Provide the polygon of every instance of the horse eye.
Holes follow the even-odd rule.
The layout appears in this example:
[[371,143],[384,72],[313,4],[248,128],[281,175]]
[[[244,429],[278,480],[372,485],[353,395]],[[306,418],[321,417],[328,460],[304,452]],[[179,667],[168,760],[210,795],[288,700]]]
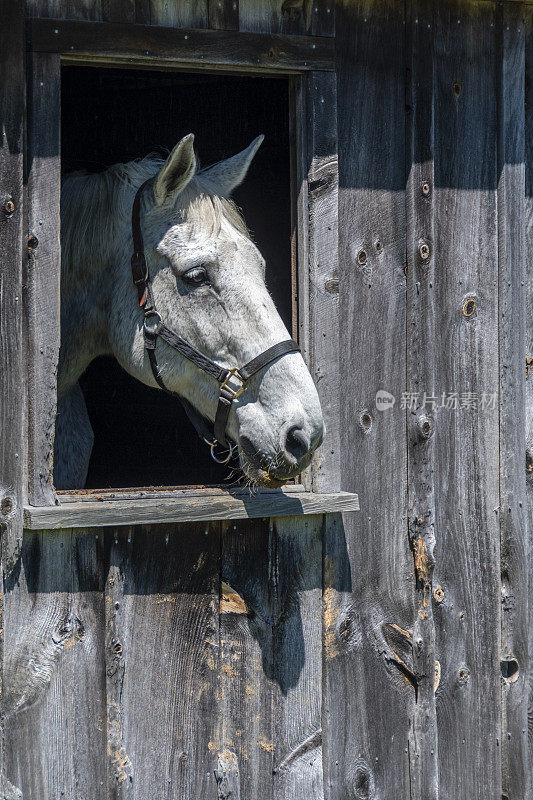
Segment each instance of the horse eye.
[[187,283],[191,285],[199,285],[208,282],[207,270],[203,267],[196,267],[183,274],[182,279]]

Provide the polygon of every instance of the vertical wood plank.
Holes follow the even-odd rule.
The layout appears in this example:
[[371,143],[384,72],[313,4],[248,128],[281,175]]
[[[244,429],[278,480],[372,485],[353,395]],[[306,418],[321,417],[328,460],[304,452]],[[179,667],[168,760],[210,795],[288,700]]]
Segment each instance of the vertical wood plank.
[[239,0],[208,0],[208,27],[213,29],[238,30],[239,26]]
[[335,0],[329,0],[284,0],[239,0],[239,27],[241,31],[280,33],[295,35],[306,34],[325,36],[335,36]]
[[467,793],[472,800],[501,796],[500,765],[500,629],[498,407],[497,401],[498,383],[498,253],[496,192],[497,182],[497,113],[494,81],[497,74],[495,6],[490,2],[474,3],[467,0],[440,7],[435,17],[435,145],[434,250],[438,271],[435,277],[434,293],[439,339],[436,368],[445,396],[435,433],[438,455],[434,480],[440,491],[436,499],[437,559],[434,581],[441,588],[435,614],[437,651],[442,670],[437,699],[440,799],[451,800]]
[[44,17],[58,19],[86,20],[99,21],[103,20],[102,7],[102,0],[26,0],[26,8],[28,17]]
[[[402,671],[397,646],[389,644],[389,630],[408,632],[414,618],[414,582],[406,519],[406,460],[405,415],[398,406],[405,387],[406,356],[405,253],[405,36],[403,3],[367,1],[355,4],[347,0],[336,5],[339,160],[339,298],[341,379],[341,472],[343,489],[359,487],[362,512],[327,521],[324,549],[324,699],[323,703],[325,796],[329,800],[343,800],[347,797],[409,797],[408,735],[415,690]],[[375,400],[378,389],[392,393],[396,399],[395,407],[377,411]]]
[[281,33],[304,33],[307,29],[310,4],[310,0],[239,0],[239,30],[248,32]]
[[[529,362],[533,357],[533,305],[530,300],[533,295],[533,6],[528,6],[524,9],[525,23],[525,215],[525,287],[526,303],[525,307],[526,319],[525,352]],[[528,541],[528,589],[529,595],[533,586],[533,563],[531,556],[533,549],[533,370],[529,367],[525,384],[525,439],[526,451],[525,462],[526,486]],[[529,597],[528,610],[528,642],[529,662],[526,678],[529,687],[528,710],[528,764],[533,765],[533,660],[530,656],[533,652],[533,603]],[[526,794],[527,798],[533,796],[533,771],[530,765],[527,773]],[[518,664],[512,664],[513,669],[518,668],[519,672],[510,675],[511,680],[516,679],[522,667]],[[517,459],[520,464],[521,456],[517,453]]]
[[527,798],[527,670],[522,668],[528,661],[528,600],[527,567],[528,560],[525,473],[523,459],[516,456],[525,452],[525,337],[526,318],[525,303],[525,117],[524,88],[525,60],[524,7],[518,4],[500,6],[498,18],[499,40],[499,88],[498,223],[500,410],[500,538],[501,601],[502,728],[501,745],[502,769],[502,796],[520,800]]
[[25,500],[25,470],[26,446],[25,411],[25,372],[22,342],[22,316],[23,158],[25,113],[24,36],[23,5],[4,0],[0,5],[2,24],[0,31],[0,62],[3,78],[0,89],[0,111],[1,131],[0,154],[0,261],[2,265],[0,281],[0,427],[0,530],[3,536],[2,565],[8,571],[16,564],[22,540],[22,510]]
[[28,111],[28,178],[27,285],[25,298],[28,350],[28,500],[35,505],[54,505],[53,466],[54,433],[57,401],[57,373],[60,339],[60,221],[59,217],[61,168],[60,157],[60,58],[54,55],[33,53],[31,59]]
[[221,708],[222,730],[218,754],[220,781],[226,780],[239,791],[239,797],[286,798],[291,800],[322,799],[321,658],[322,516],[303,519],[295,517],[242,522],[227,525],[222,542],[220,625],[221,659]]
[[[419,396],[437,397],[436,352],[436,314],[434,288],[436,278],[433,219],[434,177],[433,104],[433,5],[430,0],[410,0],[406,6],[407,54],[407,194],[407,387]],[[439,424],[438,411],[434,402],[407,412],[408,471],[408,512],[409,540],[412,548],[416,583],[416,616],[414,620],[412,653],[413,675],[416,691],[409,741],[410,783],[410,800],[437,800],[439,795],[438,778],[438,743],[435,696],[436,659],[432,577],[435,560],[436,531],[435,526],[435,427]]]
[[216,797],[215,771],[218,718],[219,633],[218,628],[219,566],[219,526],[192,525],[179,526],[163,525],[130,529],[109,529],[106,534],[109,569],[106,586],[106,633],[108,798],[143,800],[148,797]]
[[208,0],[149,0],[150,4],[150,24],[172,27],[204,28],[208,26]]
[[275,680],[273,741],[274,745],[273,797],[283,800],[323,800],[322,713],[322,540],[325,517],[313,516],[305,518],[294,517],[273,519],[273,532],[275,536],[275,576],[276,600],[274,633],[274,676]]
[[235,787],[239,789],[241,799],[260,796],[266,800],[272,800],[272,773],[275,755],[275,743],[273,738],[274,646],[273,628],[276,618],[275,588],[276,575],[272,566],[275,562],[274,536],[267,519],[222,523],[220,615],[220,647],[221,681],[220,706],[221,728],[217,751],[219,780],[232,771]]
[[105,690],[103,628],[104,621],[101,540],[94,531],[25,533],[20,569],[7,583],[5,589],[5,630],[4,699],[6,750],[6,775],[14,797],[48,800],[52,798],[82,796],[88,800],[102,800],[105,783]]
[[303,237],[300,264],[304,281],[308,282],[309,303],[307,360],[319,393],[326,429],[325,440],[311,466],[311,486],[314,491],[336,491],[340,489],[339,320],[338,225],[338,160],[337,155],[336,74],[314,72],[305,79],[305,139],[306,189],[304,193],[307,231]]
[[102,15],[103,21],[127,24],[136,22],[136,0],[101,0],[102,4]]

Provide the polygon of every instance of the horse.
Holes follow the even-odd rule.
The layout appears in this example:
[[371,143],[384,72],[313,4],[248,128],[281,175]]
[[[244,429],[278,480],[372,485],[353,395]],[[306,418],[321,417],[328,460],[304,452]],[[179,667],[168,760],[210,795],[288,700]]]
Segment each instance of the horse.
[[[128,373],[148,386],[163,387],[176,394],[203,419],[214,421],[221,396],[221,384],[187,357],[161,340],[157,344],[157,371],[152,367],[146,345],[146,317],[132,278],[132,206],[138,202],[138,222],[153,303],[160,320],[199,353],[229,372],[290,337],[265,286],[265,263],[230,195],[241,184],[264,137],[258,136],[244,151],[204,169],[198,168],[192,133],[181,139],[166,159],[151,155],[140,160],[118,164],[100,173],[72,173],[64,178],[61,191],[61,341],[58,372],[58,405],[54,449],[54,482],[56,489],[77,489],[85,485],[94,437],[78,379],[97,356],[113,355]],[[225,432],[237,450],[241,469],[250,485],[278,488],[305,469],[323,438],[324,425],[317,391],[301,354],[295,349],[273,358],[231,395]]]

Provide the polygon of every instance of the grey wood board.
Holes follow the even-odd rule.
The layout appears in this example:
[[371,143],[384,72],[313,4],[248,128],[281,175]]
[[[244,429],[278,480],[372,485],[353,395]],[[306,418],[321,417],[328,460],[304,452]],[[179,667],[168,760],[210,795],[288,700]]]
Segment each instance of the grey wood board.
[[335,24],[335,0],[324,0],[320,2],[312,2],[312,0],[239,0],[239,26],[241,31],[267,31],[283,33],[292,35],[313,34],[329,36],[334,36]]
[[[441,408],[434,434],[438,457],[435,464],[437,553],[434,583],[442,587],[441,601],[435,609],[437,659],[441,662],[441,678],[437,694],[440,800],[455,800],[467,791],[471,798],[501,797],[500,762],[500,672],[499,657],[500,623],[498,407],[489,401],[498,391],[498,257],[496,189],[497,181],[497,108],[493,85],[497,70],[494,5],[454,2],[440,9],[434,24],[435,138],[434,254],[438,266],[434,287],[438,339],[435,343],[437,387],[446,394],[456,392],[459,398],[475,397],[479,407]],[[480,407],[485,392],[485,407]]]
[[29,61],[29,73],[31,77],[30,106],[28,110],[28,183],[27,262],[26,295],[25,299],[28,345],[28,471],[29,501],[35,505],[53,505],[56,501],[53,483],[53,454],[57,391],[57,374],[60,340],[60,270],[59,211],[61,170],[60,157],[60,59],[58,55],[33,53]]
[[323,530],[327,518],[323,516],[311,516],[304,519],[294,517],[280,518],[273,521],[274,546],[271,559],[273,614],[273,727],[272,740],[274,747],[273,797],[280,800],[323,800],[322,699],[322,556]]
[[[220,573],[220,737],[217,750],[219,781],[219,797],[241,798],[256,797],[273,800],[272,773],[275,754],[275,744],[273,737],[274,687],[276,678],[274,674],[274,626],[276,622],[276,564],[275,537],[272,524],[267,520],[256,520],[249,522],[222,522]],[[223,794],[224,780],[233,794]]]
[[[533,357],[533,304],[530,300],[533,296],[533,95],[533,8],[528,8],[525,17],[525,205],[525,237],[526,241],[525,254],[526,329],[525,334],[525,353],[530,361]],[[531,657],[533,650],[533,603],[530,598],[533,584],[533,563],[531,556],[533,549],[533,370],[529,368],[525,389],[525,436],[526,454],[525,461],[517,454],[518,464],[521,460],[526,473],[527,526],[528,530],[528,559],[527,563],[529,600],[528,605],[528,642],[529,660],[527,665],[511,662],[510,665],[514,671],[510,676],[511,680],[516,680],[522,670],[527,671],[526,678],[529,688],[529,694],[527,706],[528,756],[529,767],[527,775],[526,798],[533,796],[533,728],[533,661]]]
[[[414,619],[414,580],[407,525],[405,413],[399,408],[406,375],[405,232],[405,35],[403,6],[393,1],[376,4],[369,0],[356,4],[347,1],[336,5],[337,82],[339,150],[339,275],[341,454],[341,487],[348,490],[360,481],[362,513],[339,520],[333,515],[326,520],[324,548],[324,684],[323,717],[325,797],[329,800],[343,800],[347,797],[409,797],[408,737],[415,692],[386,638],[387,624],[408,630]],[[393,410],[377,411],[375,395],[381,388],[397,398]]]
[[5,584],[5,647],[3,708],[5,736],[5,774],[10,784],[21,792],[21,798],[40,800],[63,797],[101,800],[104,791],[106,738],[105,715],[105,683],[103,639],[104,609],[102,557],[101,543],[91,531],[65,531],[50,537],[43,533],[25,533],[20,569]]
[[239,4],[238,0],[208,0],[208,27],[214,29],[235,30],[239,30]]
[[103,6],[107,2],[113,2],[113,0],[26,0],[25,3],[28,17],[57,18],[77,20],[101,20],[103,17]]
[[296,73],[313,69],[333,71],[334,67],[334,41],[327,37],[298,37],[265,33],[245,34],[229,30],[209,30],[93,22],[73,22],[57,20],[37,19],[28,22],[29,48],[39,52],[65,53],[70,57],[104,58],[109,60],[126,59],[139,64],[157,62],[182,63],[198,67],[215,66],[241,67],[251,71],[281,71],[287,73]]
[[227,495],[223,497],[185,497],[127,500],[114,500],[98,502],[72,502],[62,505],[43,507],[24,507],[24,524],[29,529],[56,529],[78,527],[217,520],[328,513],[339,511],[355,511],[359,508],[357,494],[344,492],[335,494],[281,493],[274,495],[251,494],[247,497]]
[[518,4],[514,6],[502,6],[496,18],[499,33],[497,70],[499,78],[498,207],[499,337],[500,394],[500,535],[501,609],[502,717],[501,753],[502,767],[502,796],[527,798],[528,755],[527,726],[528,675],[525,669],[514,672],[514,664],[528,664],[528,591],[527,572],[528,558],[525,465],[525,379],[526,291],[525,212],[525,52],[524,9]]
[[[221,486],[190,486],[177,487],[146,487],[106,489],[87,489],[70,491],[62,490],[57,492],[58,499],[61,504],[73,502],[100,502],[104,500],[148,499],[199,498],[225,498],[230,490]],[[231,488],[231,496],[246,499],[250,496],[251,492],[247,486]],[[305,492],[303,485],[299,484],[286,484],[281,491],[284,495]],[[278,495],[281,490],[261,488],[254,490],[253,494],[266,498]]]
[[[433,202],[434,198],[433,57],[433,41],[434,15],[431,0],[413,0],[407,4],[406,29],[408,33],[407,140],[407,328],[407,370],[408,390],[435,398],[438,380],[435,355],[435,344],[437,332],[437,312],[434,293],[435,277],[434,228]],[[436,541],[434,480],[436,452],[435,426],[439,424],[438,411],[430,405],[426,408],[408,410],[407,415],[408,464],[408,510],[409,540],[413,554],[416,582],[416,617],[413,621],[412,682],[417,689],[409,739],[410,793],[412,800],[437,800],[439,795],[437,722],[435,696],[436,674],[435,631],[433,615],[433,575]]]
[[306,262],[301,267],[309,287],[309,349],[308,358],[321,403],[326,429],[325,439],[311,466],[311,485],[314,491],[338,491],[340,487],[340,428],[339,293],[338,258],[338,184],[336,75],[322,72],[314,72],[304,78],[305,104],[306,151],[305,156],[307,182],[306,201],[307,243]]
[[193,0],[168,2],[170,0],[149,0],[150,16],[150,24],[180,28],[204,28],[208,26],[208,0]]
[[216,755],[213,745],[219,720],[218,709],[219,634],[218,617],[220,542],[218,524],[181,526],[178,534],[175,526],[106,530],[106,549],[109,568],[106,583],[106,669],[107,681],[108,773],[107,796],[116,800],[131,798],[138,800],[151,796],[162,798],[216,797],[215,771]]
[[24,31],[23,8],[18,4],[4,0],[0,6],[3,23],[0,30],[0,61],[2,74],[10,79],[1,81],[0,91],[0,261],[2,268],[0,283],[0,417],[0,527],[4,540],[2,555],[3,568],[9,571],[16,563],[22,540],[22,509],[26,495],[26,458],[27,442],[25,396],[26,374],[23,347],[23,286],[22,263],[23,239],[23,159],[25,112],[25,82],[23,44]]
[[136,22],[136,4],[135,0],[101,0],[102,4],[102,19],[107,22],[115,22],[125,24]]
[[270,521],[223,523],[221,574],[220,635],[221,639],[221,705],[222,729],[219,755],[221,779],[225,778],[237,797],[322,798],[321,709],[321,671],[322,533],[323,517],[281,518]]

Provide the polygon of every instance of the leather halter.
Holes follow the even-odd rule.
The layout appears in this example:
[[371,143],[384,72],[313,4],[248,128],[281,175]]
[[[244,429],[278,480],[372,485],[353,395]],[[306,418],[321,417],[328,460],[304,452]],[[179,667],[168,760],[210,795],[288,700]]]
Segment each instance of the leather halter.
[[[234,447],[226,438],[226,428],[233,401],[244,392],[248,381],[255,375],[271,363],[287,353],[300,352],[298,344],[292,339],[280,342],[264,351],[242,367],[228,369],[211,360],[174,332],[165,326],[155,306],[144,248],[140,216],[142,192],[151,179],[140,186],[136,193],[132,209],[132,234],[134,250],[131,260],[131,265],[133,281],[137,288],[139,305],[144,313],[143,330],[144,344],[155,381],[163,390],[179,399],[200,437],[210,446],[213,459],[219,463],[226,463],[232,455]],[[214,423],[214,436],[210,430],[207,422],[190,403],[165,386],[156,359],[156,346],[158,337],[206,373],[213,377],[219,383],[219,398]],[[226,458],[218,458],[215,451],[217,442],[230,451]]]

